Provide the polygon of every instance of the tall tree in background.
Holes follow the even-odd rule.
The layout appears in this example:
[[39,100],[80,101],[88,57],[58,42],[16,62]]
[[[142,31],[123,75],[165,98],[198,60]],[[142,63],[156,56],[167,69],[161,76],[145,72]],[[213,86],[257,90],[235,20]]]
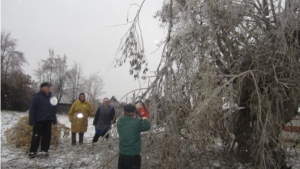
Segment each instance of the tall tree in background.
[[3,76],[4,80],[8,78],[10,72],[15,71],[22,71],[21,67],[25,64],[28,64],[22,52],[16,50],[17,42],[16,44],[17,40],[16,39],[12,39],[10,33],[3,31],[5,32],[1,32],[1,73]]
[[54,53],[53,49],[49,49],[49,58],[48,58],[45,60],[41,60],[41,62],[38,62],[38,68],[34,71],[35,73],[35,75],[38,79],[39,83],[41,83],[45,81],[52,82],[52,77],[53,63]]
[[[168,114],[163,120],[165,125],[163,134],[152,137],[157,146],[149,145],[153,150],[145,155],[155,160],[143,165],[147,168],[202,168],[206,164],[211,165],[211,159],[225,160],[224,165],[230,165],[234,167],[236,160],[243,162],[250,162],[254,166],[260,168],[284,168],[288,159],[280,135],[283,126],[296,114],[300,96],[300,10],[300,0],[279,1],[275,0],[241,1],[237,0],[221,0],[217,1],[195,0],[165,0],[162,9],[156,13],[156,18],[161,21],[161,26],[167,30],[167,37],[162,41],[164,45],[160,63],[157,69],[156,77],[148,88],[140,97],[151,96],[153,117],[157,117],[159,113],[153,106],[161,104],[163,113]],[[132,22],[132,26],[127,33],[124,40],[119,49],[121,56],[116,59],[116,66],[121,65],[128,59],[135,78],[140,75],[141,67],[146,66],[141,34],[143,33],[138,27],[140,9]],[[216,143],[219,138],[223,141],[220,148]],[[218,151],[212,153],[213,149]],[[233,154],[235,158],[231,158]]]
[[52,85],[52,91],[57,98],[59,103],[62,101],[64,103],[73,103],[78,97],[78,93],[82,92],[86,93],[86,100],[89,100],[95,110],[98,106],[97,97],[99,97],[103,92],[104,83],[102,78],[95,73],[86,78],[83,75],[83,71],[82,66],[78,63],[74,62],[74,63],[69,70],[67,64],[67,58],[65,54],[63,58],[58,55],[55,57],[53,49],[49,49],[49,57],[46,59],[38,63],[39,67],[35,70],[35,74],[38,79],[40,83],[44,81],[49,81]]
[[84,80],[85,82],[83,87],[86,92],[86,100],[90,100],[89,101],[94,111],[95,112],[99,105],[98,104],[97,98],[103,94],[104,83],[102,78],[96,73],[92,74]]
[[59,102],[61,101],[62,97],[65,93],[65,85],[67,77],[67,58],[65,54],[62,58],[59,55],[58,57],[54,59],[54,66],[55,64],[54,71],[55,69],[54,73],[56,78],[53,84],[54,84],[54,93],[55,93],[57,97]]
[[35,74],[39,80],[39,83],[46,81],[50,82],[52,85],[52,91],[57,98],[58,98],[58,102],[60,102],[65,92],[65,85],[67,74],[67,58],[65,54],[63,57],[58,56],[60,55],[55,56],[54,54],[54,50],[53,49],[49,49],[49,55],[50,55],[46,60],[42,60],[39,64],[38,62],[39,67],[35,70]]
[[23,73],[22,66],[27,63],[23,53],[16,50],[17,44],[17,40],[11,38],[11,34],[5,31],[1,33],[1,109],[15,110],[22,111],[26,111],[28,108],[30,99],[31,99],[33,92],[31,88],[32,83],[33,83],[30,76]]
[[84,83],[85,83],[83,75],[82,65],[80,63],[74,62],[67,74],[67,80],[66,84],[67,92],[67,97],[66,95],[68,102],[69,100],[71,104],[72,103],[76,100],[78,99],[79,93],[84,92],[83,87]]

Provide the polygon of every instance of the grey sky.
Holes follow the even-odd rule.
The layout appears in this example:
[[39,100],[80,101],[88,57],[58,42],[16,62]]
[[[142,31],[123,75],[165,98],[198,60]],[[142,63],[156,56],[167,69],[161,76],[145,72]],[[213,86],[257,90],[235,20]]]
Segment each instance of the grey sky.
[[[107,1],[97,0],[1,0],[1,28],[2,30],[11,32],[12,38],[17,39],[17,50],[23,52],[29,64],[23,68],[25,72],[35,78],[32,71],[37,68],[37,62],[49,56],[48,50],[50,48],[54,49],[55,55],[63,56],[65,53],[68,58],[68,65],[72,65],[74,61],[82,64],[84,74],[87,75],[100,71],[99,75],[103,77],[105,84],[104,91],[106,92],[105,96],[109,97],[113,95],[119,99],[128,92],[139,87],[139,83],[129,74],[129,67],[128,62],[124,67],[108,70],[108,66],[111,64],[115,57],[116,51],[120,43],[121,38],[124,36],[130,25],[121,25],[126,23],[127,16],[129,10],[129,20],[132,20],[138,8],[137,6],[129,6],[132,4],[141,4],[143,0],[111,0]],[[148,0],[145,3],[140,16],[141,28],[143,32],[144,43],[149,64],[150,70],[155,70],[158,64],[160,58],[161,50],[152,54],[157,48],[156,42],[162,41],[164,35],[163,30],[158,26],[159,22],[153,18],[155,12],[161,9],[163,1],[159,0]]]

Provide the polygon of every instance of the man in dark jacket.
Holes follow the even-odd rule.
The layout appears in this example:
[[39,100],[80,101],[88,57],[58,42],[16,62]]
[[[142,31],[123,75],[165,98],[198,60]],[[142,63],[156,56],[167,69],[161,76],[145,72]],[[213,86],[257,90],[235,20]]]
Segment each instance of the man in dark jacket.
[[34,95],[31,101],[29,109],[29,125],[33,127],[33,131],[31,143],[29,156],[30,158],[34,158],[37,154],[38,149],[40,141],[41,139],[41,154],[44,154],[45,156],[49,156],[48,151],[50,147],[51,140],[51,136],[52,124],[57,124],[57,120],[56,116],[55,105],[56,105],[55,101],[53,102],[56,99],[51,95],[50,88],[50,83],[46,82],[45,82],[40,85],[40,89],[41,89],[38,93]]
[[134,105],[128,104],[124,106],[124,114],[117,122],[117,129],[119,136],[119,153],[120,151],[118,162],[118,169],[140,169],[141,165],[141,158],[140,154],[141,148],[141,132],[145,131],[150,130],[151,126],[149,121],[148,120],[147,116],[143,116],[142,119],[136,118],[135,119],[135,114],[136,108]]
[[111,129],[111,126],[114,122],[115,124],[115,110],[112,106],[108,105],[110,104],[110,100],[108,98],[104,98],[103,103],[103,105],[99,106],[99,107],[94,118],[93,124],[95,127],[95,135],[92,142],[94,143],[97,142],[100,136],[105,136],[106,139],[110,138],[109,137],[108,131]]

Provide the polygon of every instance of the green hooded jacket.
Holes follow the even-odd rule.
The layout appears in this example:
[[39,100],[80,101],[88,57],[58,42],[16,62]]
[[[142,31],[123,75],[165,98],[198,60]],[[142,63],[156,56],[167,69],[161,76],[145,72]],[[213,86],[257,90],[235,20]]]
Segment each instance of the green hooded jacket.
[[129,156],[136,155],[140,154],[141,148],[141,132],[149,130],[151,126],[149,121],[147,120],[142,120],[125,115],[123,115],[117,122],[117,128],[119,136],[119,148],[120,154]]

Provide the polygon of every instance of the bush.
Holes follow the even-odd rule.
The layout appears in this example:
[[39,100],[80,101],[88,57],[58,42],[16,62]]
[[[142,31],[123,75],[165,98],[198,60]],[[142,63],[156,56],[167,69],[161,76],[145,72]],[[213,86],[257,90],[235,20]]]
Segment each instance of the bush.
[[[19,119],[19,121],[11,128],[10,128],[5,131],[5,135],[7,140],[7,144],[14,145],[18,148],[22,148],[21,149],[26,152],[29,152],[29,147],[31,143],[32,131],[33,127],[29,126],[29,118],[27,117],[23,117]],[[59,144],[59,139],[62,138],[66,138],[68,137],[70,132],[70,128],[66,127],[65,125],[58,122],[56,123],[58,124],[52,127],[52,132],[51,145],[57,148]]]

